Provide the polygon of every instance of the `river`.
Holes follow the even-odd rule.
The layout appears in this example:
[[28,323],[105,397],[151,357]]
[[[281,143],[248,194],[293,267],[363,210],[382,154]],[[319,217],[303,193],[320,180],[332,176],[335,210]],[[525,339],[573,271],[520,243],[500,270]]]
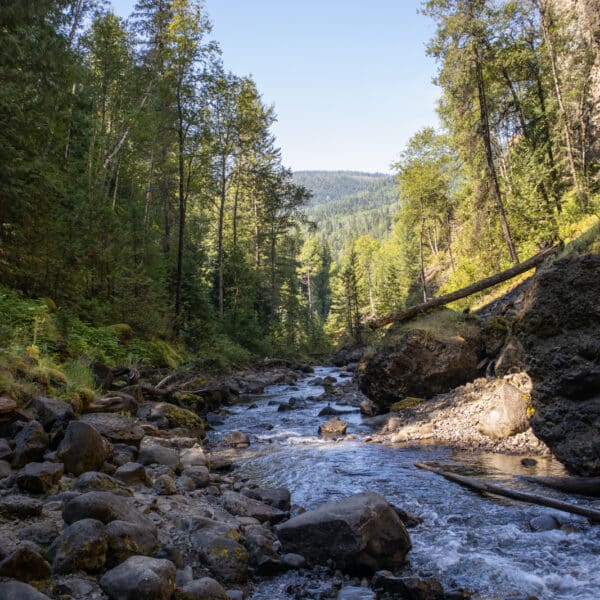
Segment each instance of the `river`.
[[[326,402],[310,401],[306,408],[278,413],[276,402],[286,402],[293,397],[302,399],[323,393],[323,389],[309,384],[314,377],[332,376],[344,381],[337,369],[317,366],[315,373],[290,386],[273,386],[247,404],[236,405],[212,435],[218,437],[236,429],[248,433],[252,441],[250,448],[240,454],[236,473],[260,485],[289,488],[292,493],[292,502],[307,509],[362,491],[379,492],[394,504],[422,518],[425,522],[409,530],[413,546],[409,558],[415,570],[425,576],[435,576],[447,588],[463,588],[474,592],[473,597],[488,600],[534,596],[542,600],[597,600],[600,596],[600,528],[589,524],[586,519],[547,508],[505,500],[484,498],[437,475],[414,468],[414,463],[432,461],[451,466],[459,472],[486,478],[505,484],[564,499],[562,494],[549,489],[541,490],[514,477],[520,474],[538,475],[563,474],[562,467],[555,460],[538,458],[535,467],[524,467],[517,456],[458,451],[438,446],[401,447],[365,443],[359,440],[370,431],[362,422],[358,410],[340,417],[349,422],[348,433],[358,437],[353,441],[329,441],[317,436],[317,425],[330,417],[317,417]],[[287,600],[295,597],[286,591],[296,575],[288,574],[265,581],[254,593],[252,600]],[[533,532],[529,521],[541,515],[553,515],[562,523],[562,528],[541,532]],[[570,496],[568,501],[599,506],[599,502]],[[349,408],[333,405],[343,411]]]

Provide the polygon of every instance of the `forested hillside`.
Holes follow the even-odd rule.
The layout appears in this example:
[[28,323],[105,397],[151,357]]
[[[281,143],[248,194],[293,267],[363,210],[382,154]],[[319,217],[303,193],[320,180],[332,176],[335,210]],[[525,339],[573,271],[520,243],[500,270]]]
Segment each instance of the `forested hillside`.
[[347,248],[333,280],[333,312],[330,319],[330,332],[360,340],[364,318],[430,298],[433,294],[454,290],[522,261],[548,245],[575,237],[599,221],[599,138],[600,107],[598,103],[600,60],[597,11],[590,2],[571,3],[560,0],[524,0],[520,2],[429,0],[422,4],[422,12],[434,21],[436,32],[428,47],[428,54],[436,59],[439,67],[437,81],[442,93],[438,111],[442,128],[425,127],[411,138],[395,166],[400,190],[400,205],[391,234],[382,241],[375,235],[363,236]]
[[338,260],[347,245],[362,235],[367,234],[381,240],[389,234],[393,216],[399,209],[399,196],[396,179],[391,176],[344,171],[296,171],[293,176],[295,182],[310,191],[312,196],[305,210],[308,220],[316,225],[319,239],[327,242],[334,260]]

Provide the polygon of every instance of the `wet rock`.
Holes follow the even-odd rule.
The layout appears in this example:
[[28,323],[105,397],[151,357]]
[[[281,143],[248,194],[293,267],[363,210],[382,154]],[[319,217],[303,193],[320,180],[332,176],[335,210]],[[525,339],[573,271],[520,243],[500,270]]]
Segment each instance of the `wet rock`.
[[375,600],[376,596],[370,589],[362,587],[350,586],[346,586],[339,591],[337,595],[337,600]]
[[[29,545],[25,544],[16,549],[0,563],[0,576],[11,577],[20,581],[26,582],[33,581],[39,581],[47,579],[51,576],[50,566],[38,552]],[[4,597],[0,593],[0,598]]]
[[0,499],[0,516],[25,519],[39,516],[42,513],[43,505],[41,501],[30,497],[14,494]]
[[183,469],[190,467],[202,466],[203,467],[207,465],[207,458],[204,452],[200,446],[196,445],[192,447],[182,450],[180,454],[180,459],[181,465]]
[[193,482],[194,489],[205,488],[210,484],[210,474],[207,468],[203,466],[195,466],[187,468],[183,471],[182,476],[189,478]]
[[138,524],[116,520],[109,523],[106,527],[106,532],[108,540],[108,564],[112,566],[122,562],[131,556],[138,555],[151,556],[158,545],[156,535],[145,527]]
[[513,326],[513,334],[521,344],[527,372],[533,381],[532,404],[535,411],[531,422],[534,433],[549,446],[555,456],[573,473],[585,476],[600,475],[600,341],[598,335],[600,328],[600,311],[598,303],[600,296],[600,254],[561,258],[538,272],[525,294],[522,307]]
[[179,457],[179,452],[173,448],[169,448],[157,445],[142,445],[138,457],[138,461],[143,465],[162,465],[174,470],[178,470],[180,466]]
[[106,524],[116,520],[128,521],[146,527],[154,533],[155,527],[152,522],[141,514],[135,507],[131,499],[108,492],[87,492],[68,501],[63,510],[63,519],[68,525],[83,519],[96,519]]
[[407,528],[415,527],[424,522],[423,519],[405,510],[395,506],[394,505],[394,509],[396,513]]
[[184,585],[178,595],[178,599],[183,600],[229,600],[230,596],[226,592],[224,588],[214,579],[207,577],[195,580],[194,580]]
[[375,415],[375,406],[373,402],[368,399],[363,399],[360,403],[360,411],[362,415],[369,417]]
[[43,546],[48,546],[58,537],[59,533],[58,526],[54,520],[50,520],[39,523],[34,523],[20,530],[20,539],[33,542],[38,545]]
[[224,443],[233,447],[246,447],[250,445],[250,439],[248,434],[238,431],[234,431],[224,438]]
[[305,566],[307,560],[302,556],[298,554],[290,553],[285,553],[281,558],[282,561],[287,568],[295,570],[299,569]]
[[4,582],[0,582],[0,597],[3,600],[50,600],[50,598],[33,587],[25,583],[17,581],[6,581]]
[[206,414],[206,421],[209,425],[214,426],[219,426],[224,424],[224,420],[223,417],[215,413],[211,412],[210,412]]
[[42,425],[37,421],[31,421],[25,425],[17,435],[15,439],[15,446],[12,463],[13,467],[18,468],[25,466],[30,461],[41,462],[48,447],[49,442],[49,438]]
[[74,419],[75,415],[71,405],[63,401],[51,398],[41,397],[37,397],[32,400],[32,405],[38,417],[39,421],[47,432],[54,431],[62,431],[70,421]]
[[532,467],[536,465],[537,465],[538,461],[536,459],[530,458],[524,458],[520,461],[523,466],[528,467]]
[[158,495],[163,495],[167,496],[177,494],[177,487],[175,482],[172,477],[166,474],[161,474],[156,480],[154,484],[154,489]]
[[329,405],[322,409],[318,414],[318,416],[337,416],[347,414],[354,412],[350,410],[339,410]]
[[509,383],[505,381],[495,390],[493,402],[494,407],[490,410],[481,418],[478,429],[481,433],[495,439],[504,439],[513,435],[526,431],[529,427],[529,420],[527,414],[527,408],[529,400],[529,396],[521,393],[520,390]]
[[385,340],[371,353],[366,353],[357,369],[357,380],[360,388],[376,405],[380,412],[384,412],[394,403],[408,396],[427,398],[446,392],[477,377],[480,358],[480,345],[479,326],[471,323],[461,322],[459,316],[451,319],[460,330],[460,334],[451,327],[441,327],[434,333],[416,327],[407,331],[398,326],[392,326],[386,334]]
[[174,565],[170,561],[142,556],[132,556],[116,567],[108,571],[100,580],[100,586],[111,600],[170,600],[174,594],[176,570]]
[[372,583],[372,587],[375,591],[389,594],[395,598],[406,598],[412,600],[444,600],[445,596],[443,588],[439,581],[433,578],[422,579],[415,577],[397,577],[388,571],[379,571],[373,576]]
[[532,531],[537,532],[541,532],[548,531],[556,529],[560,529],[561,525],[559,521],[554,516],[550,515],[540,515],[540,516],[532,518],[529,523]]
[[334,417],[325,423],[321,424],[318,429],[318,435],[344,435],[346,432],[348,426],[347,422],[337,417]]
[[131,446],[126,444],[114,444],[113,447],[114,451],[113,452],[112,463],[118,466],[121,466],[129,462],[136,462],[138,450],[135,446]]
[[250,517],[254,518],[261,522],[277,523],[282,521],[287,517],[287,513],[261,502],[232,491],[225,491],[222,496],[222,502],[225,509],[232,514],[239,516]]
[[132,445],[138,447],[145,434],[143,429],[133,418],[121,415],[110,413],[91,413],[83,415],[80,420],[95,428],[101,435],[107,438],[114,443],[122,443]]
[[145,467],[141,463],[133,462],[127,462],[119,467],[113,476],[127,485],[147,484],[148,479]]
[[74,600],[95,598],[96,599],[105,598],[95,578],[82,573],[59,576],[55,575],[53,579],[54,584],[54,591],[61,598],[66,597]]
[[95,471],[100,468],[110,455],[111,448],[105,441],[97,430],[89,424],[79,421],[71,421],[68,426],[63,439],[57,451],[57,457],[64,463],[65,471],[77,475],[90,471]]
[[291,502],[291,496],[290,491],[286,488],[280,487],[282,488],[244,488],[239,492],[243,495],[274,507],[282,511],[288,512],[290,510]]
[[244,527],[244,533],[243,542],[250,555],[250,564],[255,571],[262,575],[271,575],[285,570],[288,568],[278,555],[277,551],[280,547],[280,543],[277,538],[267,526],[259,524],[252,524]]
[[373,493],[362,493],[351,496],[340,501],[323,505],[315,510],[306,512],[277,526],[276,531],[285,551],[300,554],[310,562],[316,564],[325,564],[331,559],[339,569],[355,569],[373,572],[383,568],[396,568],[402,564],[411,545],[409,536],[402,522],[392,507],[383,496]]
[[53,572],[60,574],[65,574],[80,571],[91,573],[99,572],[104,566],[107,558],[108,540],[106,529],[103,523],[94,519],[82,519],[68,526],[59,538],[55,541],[50,549],[49,554],[54,556],[53,565]]

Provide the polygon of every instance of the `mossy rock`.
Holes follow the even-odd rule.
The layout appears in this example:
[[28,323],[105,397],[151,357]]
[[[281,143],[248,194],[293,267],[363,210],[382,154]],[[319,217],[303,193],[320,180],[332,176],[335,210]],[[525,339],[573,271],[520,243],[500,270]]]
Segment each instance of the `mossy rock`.
[[424,400],[423,398],[411,397],[407,397],[400,401],[396,402],[390,406],[390,411],[393,412],[400,412],[400,411],[412,408],[421,404]]
[[14,383],[14,378],[12,374],[9,370],[4,368],[0,368],[0,395],[3,394],[10,393],[10,391],[15,382]]
[[111,330],[121,343],[127,345],[134,337],[134,332],[130,325],[124,323],[119,324],[115,324],[110,327]]
[[148,342],[147,346],[150,364],[156,367],[175,369],[181,361],[182,358],[174,347],[165,341],[156,339]]
[[172,405],[169,405],[164,408],[164,415],[168,421],[170,428],[183,427],[204,431],[205,427],[204,421],[196,414],[189,410]]

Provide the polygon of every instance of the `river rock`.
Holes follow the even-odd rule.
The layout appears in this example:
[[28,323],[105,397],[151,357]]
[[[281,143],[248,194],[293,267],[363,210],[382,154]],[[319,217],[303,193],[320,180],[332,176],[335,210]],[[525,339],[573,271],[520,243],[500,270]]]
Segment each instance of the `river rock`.
[[62,431],[75,416],[72,406],[65,402],[57,399],[42,397],[35,397],[32,402],[32,406],[36,412],[39,421],[47,432],[54,431]]
[[16,480],[18,486],[21,490],[36,494],[46,493],[55,485],[59,482],[64,472],[63,465],[61,464],[49,462],[37,463],[32,462],[28,464],[17,473]]
[[222,502],[225,509],[232,514],[239,516],[250,517],[254,518],[261,522],[277,523],[283,520],[287,517],[287,513],[257,500],[232,491],[225,491],[222,496]]
[[[31,545],[26,543],[16,549],[0,563],[0,576],[10,577],[24,582],[45,580],[51,576],[51,571],[50,566],[38,552]],[[0,593],[0,598],[4,597]]]
[[17,435],[15,439],[15,446],[12,463],[13,467],[18,468],[25,466],[27,463],[32,461],[41,462],[48,447],[49,442],[49,438],[42,425],[37,421],[29,421],[21,430]]
[[192,481],[194,489],[202,488],[206,488],[210,483],[210,474],[207,467],[201,466],[194,466],[185,469],[181,475],[188,478]]
[[48,553],[54,556],[53,565],[53,572],[63,574],[81,571],[92,573],[98,572],[104,567],[107,558],[108,540],[106,529],[103,523],[94,519],[82,519],[68,526],[57,540],[53,544]]
[[159,445],[142,445],[138,456],[138,460],[141,464],[146,466],[151,465],[162,465],[174,470],[178,470],[180,466],[179,457],[179,453],[177,450]]
[[33,498],[16,494],[10,494],[12,495],[0,498],[0,515],[6,517],[13,518],[26,519],[39,516],[42,513],[43,505],[41,501]]
[[213,574],[220,580],[233,584],[242,584],[246,582],[248,577],[248,568],[249,556],[247,550],[240,544],[229,537],[221,536],[207,536],[206,538],[198,539],[197,549],[201,558],[207,565]]
[[138,447],[145,434],[143,429],[133,418],[121,415],[110,413],[90,413],[81,416],[80,420],[95,428],[99,433],[114,443],[121,443],[133,445]]
[[417,324],[413,329],[405,330],[397,325],[390,328],[386,334],[384,341],[371,352],[365,353],[357,370],[357,380],[361,391],[373,401],[380,412],[386,412],[392,404],[406,397],[429,398],[437,394],[447,392],[476,378],[480,359],[480,342],[479,327],[473,324],[462,323],[457,316],[456,323],[460,330],[460,336],[453,329],[440,326],[438,331],[419,329]]
[[208,462],[207,458],[202,448],[195,444],[193,447],[183,449],[180,453],[180,462],[183,469],[199,466],[205,467]]
[[238,431],[234,431],[224,438],[224,443],[229,445],[233,447],[246,447],[250,445],[250,439],[248,434]]
[[94,491],[82,494],[68,501],[63,510],[63,519],[68,525],[83,519],[96,519],[106,524],[116,520],[120,520],[138,524],[149,529],[150,531],[155,532],[155,527],[152,522],[141,514],[135,507],[131,499],[108,492],[98,492]]
[[411,546],[409,535],[394,509],[381,495],[373,493],[359,493],[337,502],[329,503],[295,517],[277,526],[276,532],[286,552],[293,552],[303,556],[310,562],[316,564],[325,564],[329,559],[333,560],[337,568],[344,570],[358,569],[372,572],[386,568],[393,569],[403,564],[405,557]]
[[106,532],[108,540],[108,563],[112,566],[122,562],[131,556],[136,555],[143,555],[147,556],[152,555],[158,545],[157,537],[154,532],[139,524],[117,520],[109,522],[106,528]]
[[348,425],[348,423],[338,417],[335,417],[320,425],[318,429],[318,435],[345,435]]
[[128,485],[146,484],[148,482],[148,478],[145,467],[141,463],[133,462],[127,462],[119,467],[114,474],[115,479],[117,479]]
[[64,464],[66,471],[75,475],[79,475],[88,471],[96,471],[101,467],[110,455],[111,451],[110,445],[105,441],[97,430],[89,424],[79,421],[71,421],[68,426],[63,439],[57,451],[57,456]]
[[493,407],[480,420],[478,429],[483,434],[496,439],[504,439],[516,434],[526,431],[529,427],[529,420],[527,414],[527,408],[530,396],[521,393],[519,389],[504,380],[493,394]]
[[600,255],[587,255],[563,258],[540,270],[525,293],[522,307],[513,326],[513,331],[523,348],[523,359],[533,383],[531,398],[534,412],[531,422],[534,433],[549,446],[556,457],[573,473],[585,476],[600,475],[600,322]]
[[286,488],[281,487],[279,488],[244,488],[239,492],[243,495],[274,507],[282,511],[288,512],[290,510],[291,502],[291,496],[290,491]]
[[7,581],[3,582],[0,582],[0,598],[3,600],[51,600],[48,596],[40,592],[33,587],[25,583],[17,581]]
[[339,591],[337,595],[336,600],[375,600],[376,597],[373,591],[369,589],[364,587],[352,586],[346,586]]
[[229,600],[230,597],[222,586],[214,579],[207,577],[205,577],[200,579],[194,580],[184,585],[181,589],[178,595],[178,599],[183,600]]
[[105,593],[113,600],[171,600],[175,587],[176,568],[170,561],[142,556],[132,556],[116,567],[108,571],[100,580],[100,585]]
[[560,529],[561,525],[559,521],[554,516],[550,515],[540,515],[540,516],[532,518],[529,523],[532,531],[539,532],[548,531],[556,529]]
[[77,490],[82,492],[95,491],[108,491],[123,490],[120,484],[117,480],[105,473],[100,472],[90,471],[79,476],[75,482],[74,487]]
[[175,482],[172,477],[166,474],[162,474],[157,477],[154,483],[154,489],[157,494],[167,496],[173,495],[177,493],[177,487]]
[[442,586],[439,581],[433,578],[404,577],[394,576],[390,571],[379,571],[373,576],[372,583],[372,588],[377,592],[389,594],[394,598],[408,598],[411,600],[444,600],[445,594]]

